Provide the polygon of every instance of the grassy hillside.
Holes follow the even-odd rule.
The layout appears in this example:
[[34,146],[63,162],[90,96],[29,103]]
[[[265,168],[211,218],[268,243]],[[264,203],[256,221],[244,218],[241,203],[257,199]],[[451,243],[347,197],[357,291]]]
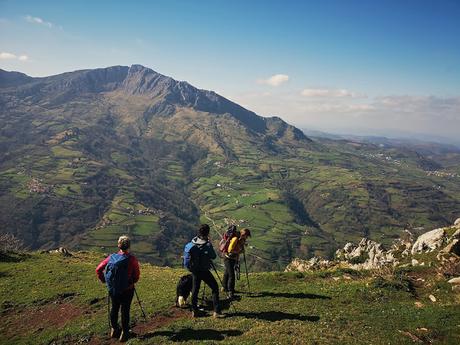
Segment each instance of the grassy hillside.
[[[460,297],[452,292],[444,277],[436,274],[436,269],[428,267],[383,271],[372,274],[342,269],[309,273],[283,273],[279,272],[250,274],[250,295],[242,278],[236,285],[243,299],[234,303],[236,311],[224,302],[226,318],[217,320],[207,317],[192,319],[188,311],[173,307],[176,281],[185,271],[141,264],[141,281],[136,286],[149,319],[144,321],[135,300],[132,305],[133,329],[138,338],[130,340],[128,344],[170,344],[181,342],[196,344],[408,344],[414,343],[455,344],[460,343]],[[94,269],[103,256],[97,253],[80,252],[71,257],[63,257],[59,255],[34,253],[3,256],[0,265],[0,344],[110,344],[107,334],[107,311],[105,287],[96,280]],[[431,293],[436,297],[436,303],[427,298]]]

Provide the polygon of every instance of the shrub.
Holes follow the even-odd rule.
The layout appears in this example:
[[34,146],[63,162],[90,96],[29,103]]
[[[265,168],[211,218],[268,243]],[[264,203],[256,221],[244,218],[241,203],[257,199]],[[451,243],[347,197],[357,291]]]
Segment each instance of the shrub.
[[0,234],[0,252],[2,253],[15,252],[21,251],[24,249],[24,245],[23,241],[17,238],[12,234],[8,233],[4,234]]

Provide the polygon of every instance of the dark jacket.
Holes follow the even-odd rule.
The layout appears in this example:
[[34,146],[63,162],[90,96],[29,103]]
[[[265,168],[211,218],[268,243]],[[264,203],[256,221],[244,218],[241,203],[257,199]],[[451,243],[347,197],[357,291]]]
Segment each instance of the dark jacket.
[[197,269],[197,271],[207,271],[211,269],[212,267],[212,260],[216,258],[217,256],[215,251],[211,243],[211,242],[202,239],[198,237],[194,237],[191,242],[197,247],[200,249],[200,256],[199,265]]

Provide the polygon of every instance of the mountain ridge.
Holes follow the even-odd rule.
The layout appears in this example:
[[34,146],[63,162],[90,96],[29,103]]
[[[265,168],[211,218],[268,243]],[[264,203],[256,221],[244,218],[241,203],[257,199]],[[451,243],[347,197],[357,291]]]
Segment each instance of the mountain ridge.
[[[20,72],[8,72],[1,70],[3,75],[7,75],[18,80],[22,78],[20,84],[11,86],[27,87],[29,83],[33,92],[37,90],[53,93],[65,92],[69,94],[92,92],[97,93],[115,91],[122,91],[128,94],[147,96],[153,99],[162,95],[167,104],[176,106],[191,107],[199,111],[204,111],[222,115],[228,113],[258,133],[263,133],[267,131],[266,119],[211,91],[199,89],[184,81],[178,81],[145,67],[141,65],[134,65],[130,66],[113,66],[104,68],[79,70],[46,77],[33,78],[23,74],[19,75],[15,74]],[[292,127],[296,140],[309,140],[299,129]],[[282,120],[278,117],[274,117],[269,121],[276,123]],[[70,100],[64,96],[65,101]]]
[[[34,248],[50,248],[62,244],[103,251],[116,237],[124,233],[130,234],[138,245],[135,249],[142,258],[163,265],[178,265],[177,255],[200,222],[212,223],[215,232],[222,232],[230,222],[249,228],[255,233],[248,262],[253,269],[276,269],[285,266],[293,257],[330,256],[341,245],[365,236],[381,241],[389,241],[406,227],[442,226],[453,221],[460,204],[460,191],[455,168],[446,157],[433,163],[409,151],[350,142],[314,141],[278,117],[263,118],[211,91],[200,90],[185,82],[180,82],[138,65],[71,72],[49,77],[33,78],[11,72],[9,86],[0,88],[0,157],[0,220],[3,232],[11,232]],[[436,166],[439,171],[427,171]]]

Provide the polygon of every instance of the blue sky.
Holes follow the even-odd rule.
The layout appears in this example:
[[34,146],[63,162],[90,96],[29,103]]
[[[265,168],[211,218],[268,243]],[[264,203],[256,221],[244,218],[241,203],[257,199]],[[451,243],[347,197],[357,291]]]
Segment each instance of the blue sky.
[[179,80],[185,80],[200,88],[213,90],[263,115],[277,115],[298,126],[333,131],[382,134],[391,132],[426,133],[455,139],[460,125],[460,1],[435,0],[355,1],[132,1],[0,1],[0,68],[21,71],[33,76],[43,76],[79,69],[139,63]]

